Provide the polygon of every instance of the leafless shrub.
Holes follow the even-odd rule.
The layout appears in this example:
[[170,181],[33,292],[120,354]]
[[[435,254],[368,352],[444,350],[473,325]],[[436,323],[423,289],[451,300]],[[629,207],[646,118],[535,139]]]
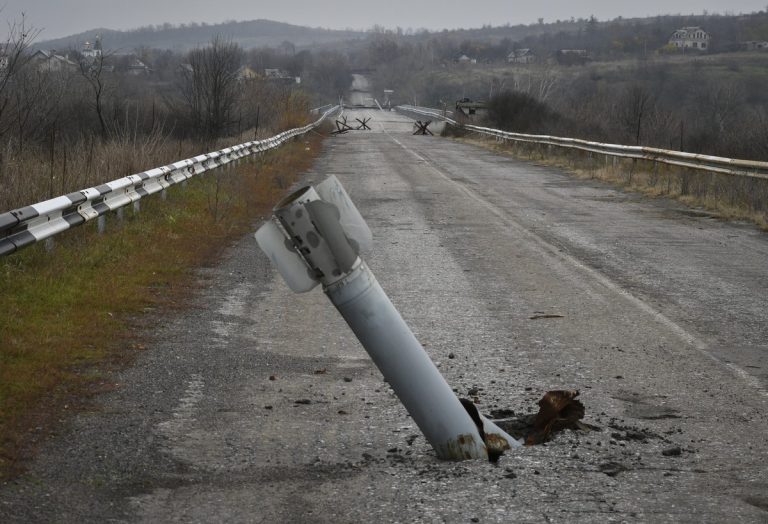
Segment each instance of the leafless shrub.
[[208,46],[191,51],[188,56],[190,68],[185,74],[181,87],[181,93],[191,122],[205,140],[211,140],[228,130],[235,120],[234,111],[239,95],[237,74],[243,60],[243,51],[239,46],[220,37],[216,37]]

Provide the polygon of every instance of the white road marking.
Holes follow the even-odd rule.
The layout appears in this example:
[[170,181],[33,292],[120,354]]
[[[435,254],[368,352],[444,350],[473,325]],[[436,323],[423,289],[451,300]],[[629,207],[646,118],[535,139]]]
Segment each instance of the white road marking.
[[723,361],[707,349],[708,345],[696,336],[644,301],[631,293],[598,271],[586,265],[578,259],[560,250],[549,242],[532,232],[513,220],[502,210],[466,186],[454,180],[428,160],[398,140],[381,125],[384,132],[403,149],[422,162],[439,176],[452,184],[469,197],[486,208],[505,224],[513,228],[553,256],[577,268],[611,291],[620,296],[668,328],[674,334],[701,354],[727,369],[733,374],[761,394],[764,402],[768,399],[768,392],[762,385],[759,379],[737,365]]
[[203,397],[204,382],[201,375],[196,373],[191,375],[184,394],[179,401],[179,403],[173,411],[170,419],[158,424],[157,428],[160,433],[167,438],[172,441],[180,440],[184,437],[191,424],[196,420],[197,406]]

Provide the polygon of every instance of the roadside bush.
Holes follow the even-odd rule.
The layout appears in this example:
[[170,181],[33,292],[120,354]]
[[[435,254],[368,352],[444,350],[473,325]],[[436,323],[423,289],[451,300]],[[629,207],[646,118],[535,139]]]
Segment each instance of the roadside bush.
[[547,124],[556,119],[556,115],[547,105],[528,94],[516,91],[504,91],[490,99],[488,103],[488,120],[493,127],[509,131],[525,133],[534,133],[541,132],[545,129]]

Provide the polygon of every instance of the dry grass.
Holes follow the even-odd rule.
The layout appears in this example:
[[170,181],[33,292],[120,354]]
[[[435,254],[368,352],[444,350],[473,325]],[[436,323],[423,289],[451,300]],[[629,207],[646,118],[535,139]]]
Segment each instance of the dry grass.
[[[157,127],[149,135],[140,135],[128,129],[118,130],[112,138],[105,142],[94,136],[82,138],[73,143],[57,139],[51,139],[45,144],[25,145],[22,149],[13,141],[6,142],[0,149],[0,213],[96,185],[177,161],[256,139],[252,130],[246,131],[237,136],[206,143],[188,139],[172,139],[164,129]],[[306,112],[298,108],[306,105],[302,95],[298,94],[279,102],[281,118],[280,131],[303,126],[310,122]],[[263,130],[257,138],[265,138],[278,132],[273,130]]]
[[741,220],[753,222],[764,230],[768,230],[768,180],[737,176],[725,175],[646,161],[636,161],[543,145],[511,142],[504,144],[488,138],[465,137],[460,139],[508,155],[546,165],[559,167],[580,178],[601,180],[628,191],[639,192],[651,197],[664,197],[674,199],[690,207],[701,207],[725,220]]
[[[256,222],[312,162],[322,146],[321,137],[312,133],[262,157],[192,179],[187,187],[170,187],[167,202],[156,196],[142,201],[141,213],[126,212],[122,222],[110,215],[106,234],[98,236],[95,226],[89,224],[57,236],[56,249],[50,254],[39,244],[0,260],[0,293],[3,297],[4,315],[0,316],[0,477],[17,473],[38,442],[54,431],[63,412],[78,408],[91,393],[110,388],[109,370],[126,364],[143,347],[136,319],[162,316],[162,310],[180,303],[194,281],[192,269],[215,258],[229,242],[250,230]],[[116,149],[125,160],[131,153]],[[156,153],[168,152],[168,143]],[[155,162],[142,157],[141,162]]]

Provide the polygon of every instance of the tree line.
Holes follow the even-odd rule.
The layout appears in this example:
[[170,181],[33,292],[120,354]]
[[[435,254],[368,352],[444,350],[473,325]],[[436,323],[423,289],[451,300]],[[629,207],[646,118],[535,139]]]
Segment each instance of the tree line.
[[[341,54],[329,51],[295,53],[289,49],[244,49],[223,37],[216,37],[208,44],[184,53],[141,48],[129,56],[147,66],[131,74],[114,66],[126,57],[105,50],[98,54],[69,50],[39,54],[30,47],[38,32],[26,26],[23,20],[12,26],[0,62],[0,206],[2,211],[40,199],[154,167],[150,162],[168,162],[215,147],[221,139],[246,141],[307,123],[309,108],[339,99],[352,80],[347,61]],[[265,77],[265,69],[275,69],[272,79]]]

